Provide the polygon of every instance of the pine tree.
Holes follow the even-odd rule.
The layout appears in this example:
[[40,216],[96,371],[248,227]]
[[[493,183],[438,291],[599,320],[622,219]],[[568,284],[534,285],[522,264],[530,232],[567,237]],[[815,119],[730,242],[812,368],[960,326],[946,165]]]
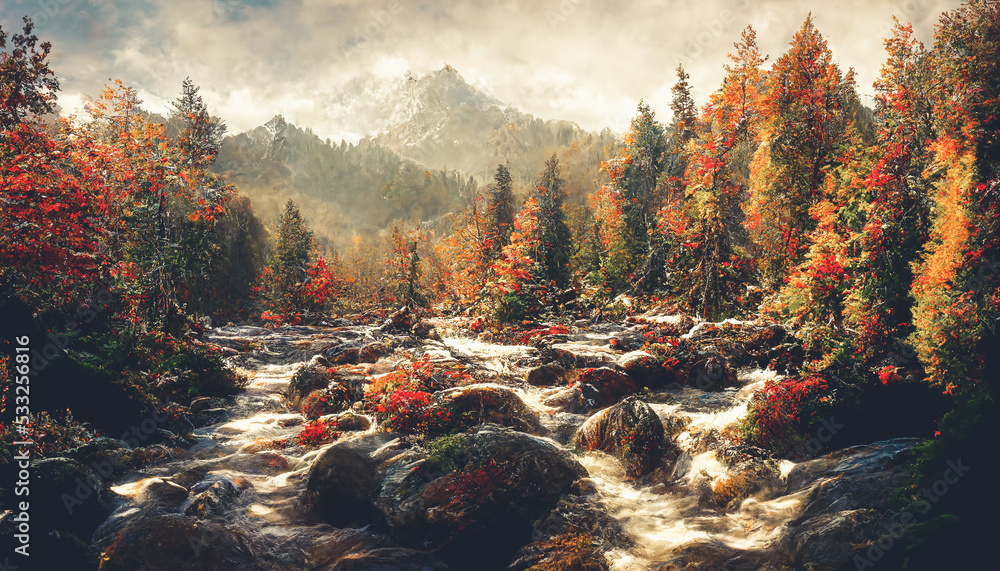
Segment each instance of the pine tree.
[[402,302],[410,306],[422,304],[422,296],[420,290],[420,283],[422,276],[421,260],[417,251],[417,239],[405,239],[398,226],[393,226],[392,233],[390,239],[391,253],[387,263],[386,273],[387,289],[393,300]]
[[661,198],[657,192],[659,179],[664,166],[663,159],[666,146],[663,126],[658,122],[648,105],[640,102],[637,116],[632,120],[630,131],[623,136],[625,145],[618,157],[604,164],[610,180],[608,190],[613,203],[614,220],[606,220],[605,224],[614,223],[616,235],[602,264],[602,271],[609,287],[615,290],[641,282],[647,269],[651,249],[650,230],[655,223],[654,216],[660,205]]
[[292,284],[300,282],[304,279],[314,248],[313,232],[303,218],[296,203],[288,199],[283,212],[279,216],[277,222],[276,239],[274,249],[269,266],[284,284]]
[[[760,93],[763,76],[760,67],[764,60],[756,45],[754,29],[748,27],[743,33],[735,54],[729,55],[735,66],[726,66],[727,74],[719,91],[713,94],[702,118],[703,132],[690,143],[688,166],[685,178],[688,200],[683,202],[678,213],[673,206],[661,215],[661,227],[674,233],[670,241],[676,244],[669,261],[673,286],[689,309],[706,319],[719,318],[736,307],[748,279],[747,272],[748,259],[743,250],[745,238],[742,231],[744,191],[747,176],[745,156],[752,152],[759,126]],[[688,221],[679,226],[669,223],[670,216],[688,217]]]
[[489,200],[486,212],[486,248],[484,253],[487,265],[496,261],[502,254],[503,248],[509,244],[516,211],[514,204],[514,197],[512,189],[512,182],[509,172],[505,166],[498,165],[494,178],[494,183],[488,196]]
[[691,93],[691,87],[687,80],[691,78],[685,71],[681,63],[676,69],[677,81],[671,88],[671,107],[673,118],[671,126],[673,131],[677,148],[682,148],[695,136],[698,123],[697,108]]
[[565,196],[563,190],[564,181],[560,176],[558,157],[554,153],[545,164],[545,170],[540,176],[536,193],[538,204],[539,243],[538,260],[542,268],[542,278],[547,282],[551,282],[562,289],[569,284],[569,256],[571,236],[565,217],[563,206]]
[[885,349],[892,338],[912,331],[910,288],[913,280],[912,267],[929,235],[930,225],[930,182],[923,175],[931,160],[929,145],[936,136],[934,131],[933,80],[930,55],[913,36],[912,27],[897,21],[892,34],[885,42],[888,57],[875,84],[876,98],[877,143],[871,149],[874,165],[863,179],[869,195],[865,226],[859,236],[858,282],[854,288],[848,308],[851,325],[859,329],[862,349],[871,357]]
[[171,119],[181,125],[180,132],[176,144],[181,156],[181,162],[187,165],[205,168],[214,162],[220,150],[226,127],[221,120],[211,117],[204,102],[198,92],[200,88],[195,85],[189,77],[183,81],[181,96],[171,104],[173,108]]
[[983,349],[996,342],[996,324],[1000,315],[1000,282],[997,278],[996,262],[1000,257],[1000,158],[998,148],[1000,77],[1000,7],[995,3],[974,1],[941,17],[931,63],[939,83],[934,115],[938,136],[930,146],[934,158],[926,174],[936,177],[930,239],[915,270],[913,320],[915,331],[910,337],[931,382],[967,399],[985,394],[990,387],[983,385],[988,367],[996,364],[997,355]]

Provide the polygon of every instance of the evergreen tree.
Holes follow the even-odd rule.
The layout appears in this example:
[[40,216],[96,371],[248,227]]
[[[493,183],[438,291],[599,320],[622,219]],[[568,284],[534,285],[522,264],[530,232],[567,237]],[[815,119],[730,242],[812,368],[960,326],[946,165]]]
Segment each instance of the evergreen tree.
[[421,260],[417,251],[417,239],[405,239],[398,226],[393,226],[390,242],[391,251],[386,271],[387,289],[393,300],[402,302],[410,306],[422,304],[422,296],[420,292],[420,283],[422,276]]
[[670,240],[676,244],[670,256],[672,284],[686,306],[704,319],[720,318],[737,306],[748,279],[747,268],[749,260],[743,249],[745,237],[742,231],[744,192],[747,175],[745,157],[752,152],[759,124],[759,90],[763,81],[761,66],[764,60],[757,48],[754,29],[748,27],[743,33],[735,54],[729,56],[735,65],[726,67],[727,74],[719,91],[713,94],[701,122],[704,130],[691,141],[685,183],[687,200],[682,203],[683,210],[674,217],[687,217],[687,221],[678,228],[670,222],[672,211],[665,212],[660,225],[676,234]]
[[288,200],[283,211],[278,218],[275,244],[269,267],[275,274],[282,284],[287,287],[300,282],[304,279],[314,248],[313,232],[302,217],[298,207],[294,201]]
[[219,152],[227,128],[221,120],[211,117],[200,95],[198,95],[199,87],[195,86],[190,78],[183,80],[181,96],[171,104],[173,108],[170,119],[182,125],[176,143],[184,164],[205,168],[214,162]]
[[564,181],[560,176],[560,170],[557,156],[554,152],[545,165],[545,169],[540,177],[536,194],[538,203],[539,247],[538,257],[543,273],[542,278],[547,282],[553,282],[560,288],[567,287],[569,279],[569,256],[571,236],[565,217],[563,206],[565,196],[563,190]]
[[485,255],[487,264],[495,262],[502,254],[503,248],[509,245],[516,211],[515,209],[511,178],[508,169],[502,165],[498,165],[494,178],[494,183],[490,191],[486,215],[486,248]]
[[615,238],[601,268],[608,286],[616,290],[640,281],[646,268],[651,248],[649,236],[655,213],[659,209],[660,197],[657,192],[666,146],[663,126],[658,122],[648,105],[640,102],[637,116],[632,120],[630,130],[624,137],[624,147],[617,158],[607,162],[604,166],[608,173],[610,181],[609,189],[614,205],[613,209],[614,219],[605,222],[615,224]]
[[877,142],[871,149],[873,166],[864,178],[869,198],[866,223],[859,237],[860,254],[857,283],[854,288],[848,308],[851,324],[860,331],[862,349],[870,356],[887,349],[887,343],[899,334],[905,335],[912,330],[910,289],[913,279],[912,267],[929,235],[930,225],[930,181],[923,175],[931,160],[929,145],[934,139],[934,83],[930,55],[913,36],[912,27],[897,22],[891,37],[884,41],[888,57],[875,84],[876,100]]
[[38,38],[33,34],[34,24],[26,15],[23,19],[23,33],[10,36],[0,28],[0,49],[6,48],[9,36],[13,49],[9,52],[0,52],[0,131],[7,131],[53,110],[55,92],[59,91],[59,82],[49,67],[47,59],[51,51],[51,42],[37,43]]
[[999,120],[997,111],[1000,94],[1000,8],[996,3],[975,1],[943,16],[937,32],[932,64],[939,84],[935,108],[937,138],[930,146],[933,158],[927,174],[936,176],[930,238],[915,269],[912,340],[930,381],[968,399],[991,389],[982,383],[989,374],[986,367],[997,363],[996,351],[982,352],[990,343],[996,343],[996,326],[1000,313],[1000,282],[997,278],[996,261],[1000,259],[1000,157],[997,152]]

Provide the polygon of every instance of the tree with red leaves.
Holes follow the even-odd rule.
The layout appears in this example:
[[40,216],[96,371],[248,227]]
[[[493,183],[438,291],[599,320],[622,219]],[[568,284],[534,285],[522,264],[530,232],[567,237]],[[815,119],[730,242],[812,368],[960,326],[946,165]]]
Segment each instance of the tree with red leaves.
[[[742,226],[747,176],[747,158],[754,150],[760,122],[760,92],[765,77],[760,67],[764,61],[756,45],[756,33],[749,26],[735,45],[737,52],[729,56],[735,66],[726,66],[727,75],[720,90],[713,94],[701,120],[702,131],[690,144],[688,163],[684,181],[686,199],[679,210],[672,202],[661,214],[660,227],[674,234],[671,241],[677,245],[670,252],[671,283],[682,303],[705,320],[722,318],[739,306],[741,293],[749,280],[749,259],[744,250]],[[672,222],[680,215],[688,219],[683,225]]]
[[789,50],[776,61],[769,74],[762,104],[763,121],[760,146],[754,156],[751,183],[752,199],[749,226],[757,244],[756,250],[765,282],[777,283],[788,268],[800,261],[808,247],[808,235],[816,226],[809,210],[822,199],[829,169],[838,163],[837,151],[850,120],[849,110],[857,104],[853,69],[842,73],[824,39],[814,25],[810,14],[791,41]]

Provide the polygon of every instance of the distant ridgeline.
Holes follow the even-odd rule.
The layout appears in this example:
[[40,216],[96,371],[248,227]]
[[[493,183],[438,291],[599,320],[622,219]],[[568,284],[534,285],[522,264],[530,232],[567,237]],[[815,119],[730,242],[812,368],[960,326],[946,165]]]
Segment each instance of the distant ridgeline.
[[448,67],[418,79],[407,78],[385,101],[391,125],[379,135],[353,143],[324,141],[308,128],[301,128],[277,116],[261,127],[226,138],[213,170],[223,175],[253,200],[255,211],[263,221],[273,220],[288,199],[298,202],[321,243],[338,248],[349,246],[355,236],[368,236],[386,231],[393,220],[447,222],[446,214],[460,211],[476,194],[480,184],[490,181],[498,164],[506,164],[521,194],[526,194],[552,152],[560,154],[570,202],[579,202],[598,189],[594,174],[615,149],[615,137],[607,130],[599,134],[583,132],[576,124],[565,121],[544,121],[509,107],[504,110],[498,102],[467,84],[452,67]]

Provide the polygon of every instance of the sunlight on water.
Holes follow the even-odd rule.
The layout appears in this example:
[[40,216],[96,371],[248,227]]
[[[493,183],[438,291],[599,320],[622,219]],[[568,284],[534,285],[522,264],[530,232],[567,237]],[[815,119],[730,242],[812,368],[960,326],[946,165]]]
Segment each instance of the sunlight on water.
[[[669,560],[676,549],[694,542],[708,542],[736,549],[759,549],[774,541],[780,528],[798,510],[804,499],[804,493],[764,500],[752,496],[744,501],[735,513],[725,513],[717,509],[710,496],[706,500],[699,490],[714,484],[727,474],[727,467],[716,459],[714,448],[691,456],[691,465],[684,477],[670,485],[641,486],[625,477],[619,462],[611,456],[598,452],[587,453],[579,459],[589,471],[603,502],[637,545],[629,551],[616,550],[608,553],[608,560],[615,571],[633,571],[650,568],[657,561]],[[712,394],[692,389],[673,391],[674,403],[650,405],[662,419],[677,416],[690,418],[690,423],[676,441],[683,451],[692,446],[692,435],[712,430],[720,431],[745,416],[751,396],[768,381],[782,378],[773,371],[755,370],[740,374],[743,386],[736,390]],[[705,411],[704,398],[721,400],[730,404],[715,411]],[[778,467],[782,477],[786,477],[795,464],[784,459]]]
[[687,333],[680,336],[681,339],[689,339],[695,335],[700,329],[711,326],[723,327],[727,324],[737,326],[743,325],[748,322],[730,318],[720,322],[701,322],[696,325]]
[[505,374],[519,374],[518,369],[510,362],[537,352],[534,347],[519,345],[499,345],[474,339],[454,337],[446,337],[442,340],[448,348],[457,354],[471,356],[481,361],[483,366],[498,373]]

